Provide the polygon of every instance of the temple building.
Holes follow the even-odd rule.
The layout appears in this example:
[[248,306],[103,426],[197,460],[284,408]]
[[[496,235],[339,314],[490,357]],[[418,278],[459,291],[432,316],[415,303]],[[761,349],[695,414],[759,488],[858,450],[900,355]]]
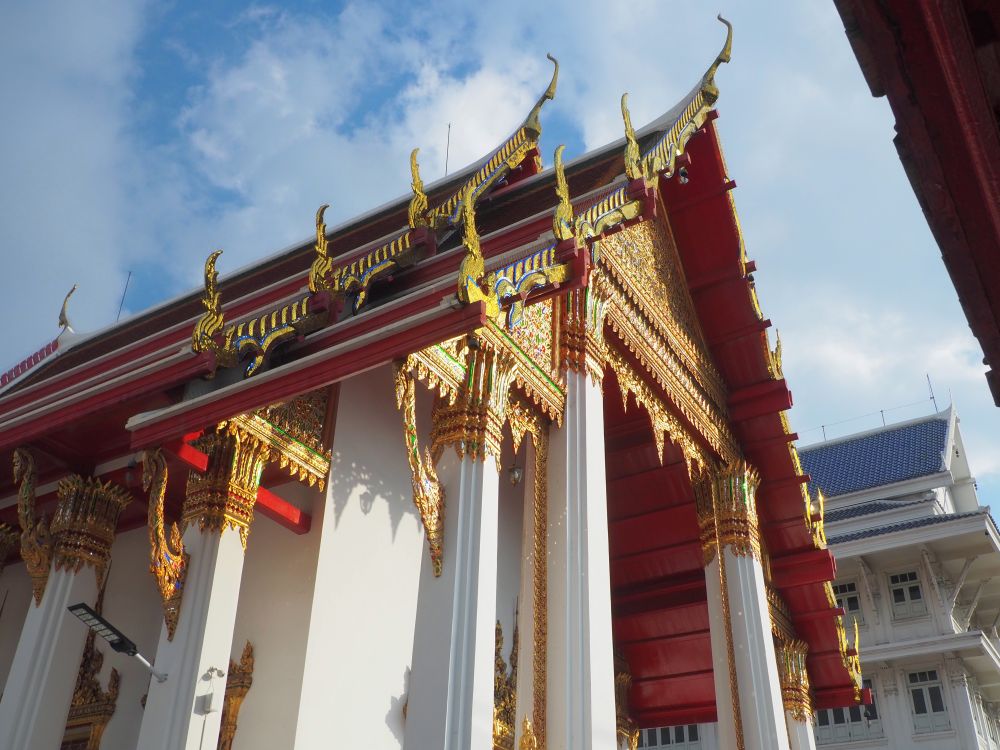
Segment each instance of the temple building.
[[62,334],[0,381],[0,496],[0,597],[0,747],[22,749],[346,748],[607,750],[637,747],[641,729],[713,723],[719,748],[797,750],[814,747],[814,712],[869,703],[856,638],[835,593],[836,563],[826,541],[821,498],[810,490],[786,415],[792,401],[756,290],[715,125],[716,72],[730,58],[732,35],[684,100],[637,130],[622,96],[623,138],[564,163],[561,145],[546,168],[539,147],[543,106],[556,95],[558,72],[510,137],[467,168],[424,186],[415,149],[409,194],[330,229],[315,213],[315,237],[234,274],[219,250],[207,257],[203,287],[94,334],[72,333],[65,303]]
[[933,415],[802,448],[799,454],[815,488],[826,495],[826,528],[829,547],[838,561],[834,594],[860,636],[864,685],[872,691],[872,705],[819,710],[816,729],[817,745],[856,748],[877,747],[993,750],[1000,747],[1000,638],[1000,535],[987,507],[980,507],[956,414],[951,408]]

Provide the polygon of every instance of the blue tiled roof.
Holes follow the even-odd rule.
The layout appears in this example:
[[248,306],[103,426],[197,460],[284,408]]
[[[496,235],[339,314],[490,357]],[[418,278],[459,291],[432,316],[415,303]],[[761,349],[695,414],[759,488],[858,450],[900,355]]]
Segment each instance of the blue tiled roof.
[[926,502],[925,500],[895,501],[876,500],[833,510],[827,510],[824,515],[824,521],[829,522],[835,522],[883,512]]
[[834,537],[829,537],[827,541],[830,545],[878,536],[899,531],[908,530],[978,515],[987,515],[983,510],[979,510],[962,513],[932,516],[900,522],[879,527],[871,528],[848,533]]
[[800,459],[805,470],[811,477],[810,489],[813,493],[820,488],[826,496],[836,496],[890,484],[936,473],[943,470],[942,458],[946,445],[949,421],[947,417],[936,415],[925,420],[860,435],[856,437],[799,449]]

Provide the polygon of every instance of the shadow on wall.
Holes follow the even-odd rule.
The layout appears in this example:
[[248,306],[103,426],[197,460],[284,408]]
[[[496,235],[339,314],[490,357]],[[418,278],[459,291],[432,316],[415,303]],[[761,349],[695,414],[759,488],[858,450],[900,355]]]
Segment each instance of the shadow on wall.
[[404,740],[404,732],[411,674],[410,668],[406,667],[403,678],[403,688],[399,696],[391,696],[389,709],[385,718],[386,724],[402,748]]
[[[330,490],[334,512],[335,523],[339,525],[341,517],[349,502],[358,501],[362,514],[369,515],[378,500],[385,502],[390,520],[393,541],[404,517],[409,516],[419,525],[421,521],[413,502],[409,466],[403,451],[402,440],[400,436],[398,450],[390,451],[391,458],[382,465],[373,467],[353,461],[345,461],[342,455],[334,449],[331,463]],[[376,449],[374,445],[372,453],[386,455],[385,446],[381,443]],[[357,438],[365,443],[372,443],[372,436],[365,439]],[[383,434],[380,443],[388,437]],[[373,426],[372,433],[379,432]]]

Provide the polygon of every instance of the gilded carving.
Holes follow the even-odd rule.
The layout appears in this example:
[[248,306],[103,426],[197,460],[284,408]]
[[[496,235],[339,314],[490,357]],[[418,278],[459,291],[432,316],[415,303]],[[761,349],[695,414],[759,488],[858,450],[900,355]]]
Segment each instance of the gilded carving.
[[252,645],[248,640],[244,647],[239,664],[230,660],[224,699],[219,737],[217,746],[218,750],[231,750],[237,729],[238,717],[242,703],[253,683],[254,653]]
[[562,306],[560,324],[560,369],[587,374],[599,386],[602,382],[607,356],[607,347],[604,336],[604,323],[608,304],[602,293],[603,289],[592,275],[590,287],[584,289],[571,291],[561,299]]
[[519,744],[519,750],[537,750],[541,747],[533,729],[532,722],[525,716],[523,719],[521,740]]
[[516,698],[518,646],[518,631],[515,624],[510,660],[510,670],[502,655],[503,645],[503,635],[501,623],[497,620],[495,628],[494,710],[493,717],[493,750],[513,750],[516,721]]
[[480,240],[476,226],[475,206],[471,189],[463,196],[462,213],[464,229],[463,242],[466,252],[459,269],[457,291],[459,301],[469,304],[478,301],[483,301],[488,317],[495,318],[499,313],[499,302],[495,289],[486,286],[485,260],[480,245]]
[[806,663],[808,648],[807,644],[800,640],[792,640],[779,645],[777,649],[777,657],[783,704],[786,712],[790,713],[794,719],[801,722],[812,723],[813,711],[808,673]]
[[415,378],[410,372],[410,362],[397,364],[395,378],[397,407],[403,412],[404,440],[411,472],[414,505],[420,514],[428,543],[434,577],[441,576],[444,530],[444,490],[437,476],[433,457],[427,448],[421,453],[417,433],[415,400]]
[[624,743],[631,750],[637,750],[640,730],[638,726],[631,717],[629,703],[629,697],[633,681],[628,664],[621,654],[615,653],[615,696],[616,718],[616,730],[619,746]]
[[628,178],[634,180],[644,176],[643,169],[640,163],[640,150],[632,123],[628,106],[628,93],[623,93],[621,99],[621,109],[625,130],[626,146],[624,155],[625,171]]
[[498,304],[509,304],[506,320],[506,327],[512,331],[519,327],[526,308],[525,301],[529,294],[536,288],[561,283],[569,280],[571,271],[570,263],[561,263],[556,258],[556,244],[550,241],[545,246],[486,275],[484,285],[497,300]]
[[18,515],[21,532],[21,554],[32,582],[33,595],[36,607],[40,604],[49,576],[52,551],[52,542],[47,518],[36,518],[36,507],[35,488],[37,481],[37,472],[33,457],[26,449],[17,448],[13,456],[13,470],[15,483],[19,483]]
[[120,486],[93,478],[84,478],[77,475],[71,475],[60,480],[57,486],[58,504],[50,525],[50,531],[53,542],[54,569],[78,572],[86,565],[94,568],[99,586],[103,585],[119,518],[124,508],[132,499],[130,493]]
[[708,473],[693,483],[700,531],[700,538],[706,565],[715,554],[717,548],[729,548],[735,556],[752,556],[761,561],[761,547],[755,495],[759,480],[758,472],[742,461],[722,469]]
[[546,728],[547,660],[547,569],[548,476],[547,472],[548,452],[548,425],[540,413],[518,399],[512,398],[508,407],[508,414],[515,454],[527,435],[531,436],[534,452],[534,479],[532,517],[532,600],[533,604],[532,671],[533,696],[532,717],[538,742],[544,747]]
[[[80,746],[85,750],[99,750],[103,734],[115,711],[120,685],[120,675],[116,669],[111,670],[107,690],[102,688],[98,679],[103,664],[104,654],[95,648],[95,633],[91,630],[87,636],[66,725],[66,739],[77,739],[85,744]],[[102,611],[103,590],[95,608],[98,613]]]
[[408,207],[408,224],[411,229],[429,226],[426,214],[428,209],[428,199],[423,188],[423,182],[420,176],[417,158],[420,148],[414,148],[410,155],[411,185],[413,196]]
[[324,219],[325,211],[329,208],[329,204],[323,204],[317,210],[315,219],[316,241],[314,246],[315,256],[310,268],[309,279],[308,283],[310,292],[316,293],[326,289],[327,278],[330,274],[333,265],[329,253],[329,242],[326,236],[326,227]]
[[556,149],[554,155],[554,166],[556,181],[556,194],[559,201],[553,217],[553,234],[557,240],[568,240],[574,238],[575,225],[573,208],[570,197],[568,184],[563,163],[563,153],[566,145],[561,144]]
[[231,342],[227,340],[221,347],[215,338],[224,328],[224,316],[221,306],[221,295],[218,289],[218,275],[216,269],[216,260],[224,252],[220,249],[210,254],[206,260],[204,270],[204,294],[201,301],[205,311],[196,323],[192,333],[192,351],[197,352],[204,352],[211,351],[219,354],[228,349]]
[[[330,466],[331,452],[323,443],[329,396],[329,389],[321,388],[286,401],[274,404],[254,412],[251,418],[244,420],[244,426],[254,423],[253,430],[271,446],[271,460],[279,462],[280,468],[287,470],[289,475],[312,486],[318,485],[320,489],[324,489]],[[259,421],[267,424],[262,426]]]
[[199,438],[194,446],[209,455],[208,468],[204,473],[189,472],[186,495],[182,513],[181,525],[182,533],[190,525],[196,523],[202,531],[221,533],[226,529],[237,530],[245,550],[263,467],[269,456],[270,448],[264,441],[242,430],[237,422],[222,422],[216,431]]
[[438,401],[433,411],[432,444],[431,454],[436,456],[447,446],[453,446],[460,457],[468,456],[476,460],[483,460],[489,455],[498,461],[508,395],[515,372],[516,360],[509,348],[499,347],[476,336],[469,336],[467,346],[466,381],[453,403]]
[[16,548],[18,541],[18,535],[10,526],[5,523],[0,523],[0,575],[2,575],[7,559]]
[[165,494],[169,472],[161,450],[143,452],[143,489],[149,493],[148,514],[148,523],[150,543],[150,570],[155,580],[161,598],[168,639],[172,640],[178,622],[189,556],[184,549],[180,531],[176,523],[171,524],[167,533],[164,509]]
[[582,239],[587,239],[599,237],[609,230],[636,218],[642,213],[643,204],[641,200],[628,198],[627,186],[623,185],[613,189],[606,195],[594,203],[575,218],[575,235]]

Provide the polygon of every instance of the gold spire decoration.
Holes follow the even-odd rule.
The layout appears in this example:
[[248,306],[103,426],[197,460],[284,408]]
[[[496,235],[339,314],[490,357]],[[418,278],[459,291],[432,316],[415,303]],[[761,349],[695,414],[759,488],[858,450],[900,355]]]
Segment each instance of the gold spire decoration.
[[196,323],[192,335],[192,350],[196,352],[218,351],[219,347],[213,337],[222,330],[224,325],[224,317],[221,307],[221,296],[217,285],[218,275],[215,267],[217,258],[224,252],[220,249],[210,254],[205,262],[204,275],[205,290],[202,301],[205,311]]
[[711,105],[715,103],[719,96],[719,90],[715,83],[714,78],[717,71],[721,64],[729,62],[731,58],[732,46],[733,28],[731,23],[719,14],[716,18],[727,27],[727,37],[722,49],[703,77],[701,84],[701,89],[707,104]]
[[314,293],[324,290],[327,285],[326,278],[332,269],[333,263],[329,256],[328,241],[326,237],[326,227],[324,219],[325,212],[330,204],[323,204],[317,210],[315,219],[316,233],[316,239],[315,248],[316,256],[310,269],[309,278],[309,290]]
[[52,541],[47,518],[36,518],[35,509],[36,504],[35,489],[37,481],[37,471],[33,456],[24,448],[19,448],[14,451],[13,460],[13,472],[15,482],[19,483],[18,517],[21,530],[21,554],[32,583],[33,596],[37,607],[40,603],[46,586],[50,568],[52,553]]
[[408,209],[408,222],[411,229],[429,226],[426,214],[428,207],[428,198],[423,189],[423,182],[420,176],[417,158],[420,148],[414,148],[410,155],[411,187],[413,194]]
[[485,276],[485,260],[480,245],[480,240],[477,229],[472,186],[465,191],[462,202],[462,213],[464,226],[463,243],[467,252],[460,265],[458,281],[458,299],[468,305],[479,300],[485,303],[487,315],[494,319],[499,313],[499,301],[494,289],[484,292],[481,283]]
[[556,182],[556,192],[559,202],[553,217],[553,232],[557,240],[568,240],[574,236],[574,219],[573,208],[570,198],[568,184],[565,174],[562,155],[566,146],[562,144],[556,148],[554,155],[554,162]]
[[58,320],[58,324],[62,329],[64,331],[75,332],[68,318],[67,309],[68,302],[70,298],[79,286],[75,283],[66,295],[62,304]]
[[150,571],[154,576],[161,597],[168,639],[172,641],[178,621],[189,555],[185,552],[179,529],[176,523],[171,524],[169,538],[166,533],[164,509],[165,492],[169,473],[161,450],[152,451],[148,450],[143,453],[143,489],[149,493],[148,514],[148,523],[150,543]]
[[621,108],[625,129],[626,147],[624,157],[626,175],[632,180],[642,177],[643,173],[640,162],[641,158],[640,151],[628,108],[628,93],[623,93],[621,100]]
[[519,745],[519,750],[539,750],[539,745],[533,729],[532,724],[528,717],[524,715],[522,727],[522,736]]

